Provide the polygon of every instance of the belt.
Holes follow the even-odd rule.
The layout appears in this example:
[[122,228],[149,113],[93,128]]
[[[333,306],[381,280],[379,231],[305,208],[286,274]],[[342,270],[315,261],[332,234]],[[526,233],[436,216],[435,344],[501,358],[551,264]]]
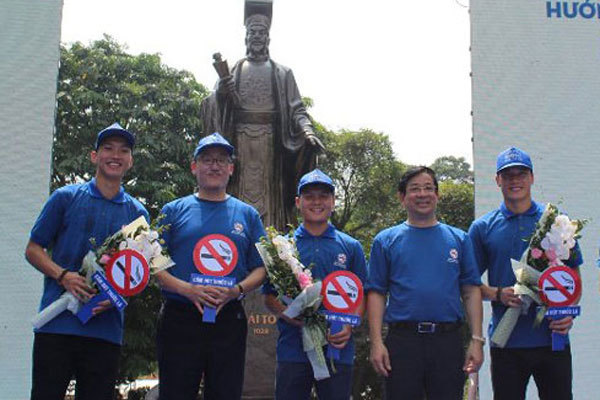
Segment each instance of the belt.
[[458,329],[462,326],[462,322],[426,322],[404,321],[399,322],[395,322],[389,323],[390,330],[401,330],[410,331],[421,334],[432,334],[437,333],[450,332]]
[[[170,299],[166,299],[163,306],[166,309],[170,309],[192,314],[193,315],[201,315],[199,311],[193,303],[179,301]],[[237,300],[232,300],[223,306],[219,314],[219,315],[223,315],[232,314],[241,311],[244,315],[244,310],[241,302]]]
[[246,111],[247,110],[236,109],[235,112],[235,123],[262,124],[270,124],[276,122],[276,112]]

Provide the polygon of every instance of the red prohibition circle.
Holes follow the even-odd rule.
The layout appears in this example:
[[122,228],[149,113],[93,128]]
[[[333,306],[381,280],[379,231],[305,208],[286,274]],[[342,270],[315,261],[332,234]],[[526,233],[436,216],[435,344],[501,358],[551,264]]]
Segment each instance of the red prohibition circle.
[[[221,234],[211,234],[200,239],[195,246],[193,252],[193,262],[197,269],[203,274],[211,276],[225,276],[231,273],[237,264],[238,258],[238,250],[233,241],[229,238]],[[209,268],[204,264],[213,259],[212,263],[221,267],[222,271],[216,271]],[[219,245],[216,249],[213,244],[213,239],[223,242],[228,246],[224,247]],[[203,262],[203,259],[208,260]]]
[[[363,286],[359,277],[352,272],[340,270],[341,271],[336,271],[328,275],[322,282],[321,294],[323,299],[323,305],[330,311],[340,313],[351,314],[355,312],[361,304],[363,297]],[[352,301],[337,280],[338,277],[345,277],[351,279],[358,289],[357,300]],[[337,307],[328,299],[327,288],[331,283],[340,295],[348,305],[348,307],[344,308]]]
[[[543,272],[538,281],[538,286],[540,290],[540,297],[545,304],[552,307],[556,307],[572,305],[577,299],[581,292],[581,280],[577,273],[571,268],[564,266],[556,266],[548,268]],[[544,281],[549,280],[555,287],[558,290],[567,298],[562,302],[558,302],[550,300],[544,290]],[[560,271],[567,273],[573,280],[574,289],[573,293],[569,293],[552,275],[552,273]]]
[[[138,251],[131,249],[126,249],[115,253],[107,263],[106,270],[106,276],[108,281],[115,290],[120,294],[124,296],[131,296],[136,295],[143,291],[148,283],[150,274],[148,264],[144,256]],[[135,259],[141,264],[143,271],[143,275],[141,281],[137,283],[134,287],[131,286],[132,280],[131,275],[133,258]],[[113,272],[115,267],[121,269],[124,275],[124,287],[119,286],[114,279]],[[124,257],[125,265],[124,265],[118,260]]]

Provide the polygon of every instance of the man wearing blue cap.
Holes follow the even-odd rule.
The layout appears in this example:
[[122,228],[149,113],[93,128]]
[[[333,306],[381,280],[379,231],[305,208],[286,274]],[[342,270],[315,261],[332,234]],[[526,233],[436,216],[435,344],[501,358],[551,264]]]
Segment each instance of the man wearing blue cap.
[[[313,264],[312,276],[321,280],[331,273],[340,270],[346,270],[354,273],[364,282],[366,278],[365,258],[360,242],[337,230],[329,221],[335,202],[333,181],[320,170],[316,169],[302,177],[297,188],[296,204],[303,221],[294,234],[301,262],[305,265]],[[352,379],[352,367],[354,360],[354,346],[351,327],[346,325],[340,333],[328,335],[327,339],[332,346],[341,350],[339,360],[335,362],[336,372],[329,370],[330,378],[318,381],[313,378],[313,371],[308,358],[303,350],[301,331],[302,321],[289,318],[282,314],[287,307],[276,298],[277,294],[272,285],[266,284],[263,288],[266,306],[279,317],[277,324],[280,333],[277,344],[276,399],[285,400],[308,400],[314,383],[320,400],[349,399],[351,395]],[[358,313],[362,314],[365,305],[360,305]]]
[[[434,171],[427,167],[417,167],[406,171],[399,183],[399,197],[407,212],[407,221],[379,232],[372,245],[367,286],[368,300],[369,335],[371,344],[370,359],[376,372],[386,377],[386,399],[437,400],[461,400],[466,374],[478,371],[483,361],[482,310],[480,279],[470,238],[465,232],[437,221],[438,184]],[[472,336],[465,355],[461,328],[464,315],[463,305]],[[385,342],[382,337],[383,320],[389,328]]]
[[[66,290],[84,302],[95,294],[78,273],[83,258],[91,248],[90,238],[100,243],[127,224],[142,215],[148,218],[148,214],[142,204],[127,194],[121,185],[122,179],[133,163],[132,150],[136,139],[131,133],[116,123],[98,133],[95,148],[91,153],[91,161],[96,167],[95,177],[87,183],[70,185],[58,189],[50,196],[33,227],[25,254],[28,261],[45,276],[40,311],[56,300]],[[64,312],[46,324],[35,330],[32,377],[33,381],[31,399],[63,399],[69,382],[73,377],[76,381],[76,398],[81,399],[96,399],[103,400],[113,398],[118,368],[118,361],[123,332],[123,314],[111,306],[107,299],[92,311],[97,315],[84,325],[69,311]]]
[[[469,230],[481,274],[488,271],[488,285],[482,285],[483,298],[492,302],[492,317],[489,328],[489,337],[493,334],[507,307],[521,307],[521,301],[512,288],[516,281],[510,259],[519,260],[528,246],[529,239],[535,230],[536,224],[543,214],[544,206],[532,200],[531,187],[534,182],[533,167],[530,156],[523,150],[513,147],[500,153],[497,158],[496,182],[500,189],[504,200],[500,207],[475,220]],[[533,327],[537,310],[534,302],[525,315],[521,315],[505,347],[501,348],[492,343],[490,349],[492,382],[495,400],[514,400],[525,399],[527,385],[532,374],[537,385],[540,399],[572,399],[572,372],[570,348],[560,351],[551,351],[551,331],[568,334],[573,324],[572,316],[553,321],[544,320],[539,327]],[[577,270],[583,261],[579,250],[575,259],[568,262],[569,266]]]
[[[160,385],[159,394],[161,400],[178,399],[196,399],[201,381],[204,376],[204,399],[225,400],[241,398],[246,347],[247,321],[240,299],[245,294],[260,286],[265,276],[265,270],[255,244],[265,232],[257,211],[249,205],[227,194],[226,187],[233,170],[233,147],[217,132],[201,139],[194,152],[191,168],[198,186],[198,192],[168,203],[163,207],[164,223],[171,227],[163,236],[169,252],[176,265],[168,270],[157,274],[165,301],[159,320],[157,340]],[[205,274],[208,269],[217,275],[235,278],[236,284],[232,287],[223,287],[191,284],[190,280],[193,273]],[[206,307],[217,309],[217,315],[214,323],[202,321]]]

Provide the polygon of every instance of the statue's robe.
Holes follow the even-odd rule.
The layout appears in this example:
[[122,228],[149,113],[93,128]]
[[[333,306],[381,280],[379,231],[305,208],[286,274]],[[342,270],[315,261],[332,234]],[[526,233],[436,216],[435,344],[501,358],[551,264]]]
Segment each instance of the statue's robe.
[[236,91],[240,99],[238,105],[231,94],[223,95],[214,92],[203,101],[202,108],[202,118],[204,126],[204,136],[219,131],[236,149],[237,159],[234,174],[230,182],[228,192],[255,207],[261,215],[265,226],[272,225],[281,230],[291,223],[296,223],[294,204],[297,182],[301,176],[314,168],[316,154],[313,148],[307,143],[305,129],[312,129],[311,123],[303,104],[291,69],[269,60],[262,62],[256,62],[243,59],[236,63],[231,72],[236,82]]

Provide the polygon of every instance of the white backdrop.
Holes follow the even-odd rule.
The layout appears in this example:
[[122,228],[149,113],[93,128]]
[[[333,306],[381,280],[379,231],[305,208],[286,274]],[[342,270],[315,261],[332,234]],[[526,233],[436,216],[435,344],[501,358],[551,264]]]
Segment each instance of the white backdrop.
[[51,153],[55,111],[55,103],[59,56],[59,47],[62,0],[37,1],[3,0],[0,5],[0,161],[0,268],[0,398],[14,400],[29,399],[31,366],[32,334],[30,319],[37,310],[41,293],[42,276],[25,262],[23,255],[29,232],[49,192]]
[[[584,282],[581,317],[577,319],[571,335],[574,366],[574,399],[597,399],[600,388],[597,371],[600,366],[600,349],[597,345],[600,311],[596,262],[600,229],[600,209],[597,195],[600,185],[598,161],[600,154],[600,31],[599,7],[596,1],[580,9],[580,3],[539,0],[471,0],[472,74],[473,124],[476,215],[480,216],[500,204],[501,196],[494,182],[496,154],[513,144],[528,151],[533,158],[535,181],[533,192],[536,201],[557,203],[574,218],[588,218],[592,221],[585,229],[581,243],[585,262],[582,271]],[[483,399],[491,399],[488,357],[480,378]],[[537,398],[532,380],[528,392],[528,398]],[[486,311],[489,315],[489,304],[485,304]],[[573,3],[578,5],[573,15]]]

